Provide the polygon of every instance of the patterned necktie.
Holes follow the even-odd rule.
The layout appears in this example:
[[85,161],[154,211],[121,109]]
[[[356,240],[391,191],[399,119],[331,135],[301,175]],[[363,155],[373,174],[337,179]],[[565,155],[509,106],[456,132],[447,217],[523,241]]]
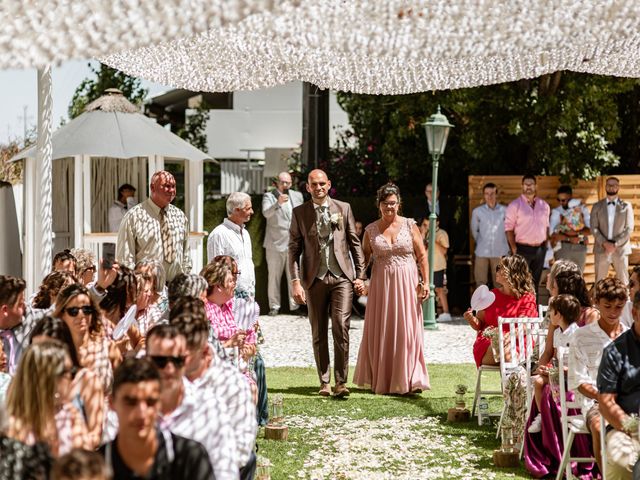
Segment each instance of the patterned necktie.
[[9,374],[14,374],[16,367],[16,340],[14,335],[11,330],[2,330],[0,333],[0,339],[6,341],[6,345],[8,345],[9,349],[8,354],[6,347],[4,350],[7,357],[7,369]]
[[164,260],[168,263],[172,263],[175,258],[175,251],[171,234],[169,222],[167,216],[167,212],[166,208],[162,208],[160,212],[161,213],[160,218],[161,234],[164,256]]
[[324,237],[325,238],[329,236],[330,232],[329,223],[330,225],[330,220],[327,206],[322,206],[317,209],[318,215],[318,229],[320,237]]

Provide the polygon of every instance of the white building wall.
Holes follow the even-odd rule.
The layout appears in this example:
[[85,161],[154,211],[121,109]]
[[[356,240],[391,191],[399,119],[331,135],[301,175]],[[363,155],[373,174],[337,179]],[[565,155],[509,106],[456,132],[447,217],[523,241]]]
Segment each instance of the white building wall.
[[[262,150],[266,148],[295,148],[302,142],[302,82],[293,82],[285,85],[262,90],[234,92],[234,110],[212,110],[206,131],[209,152],[215,159],[247,159],[247,153],[242,149]],[[348,116],[337,104],[335,92],[330,93],[330,144],[334,145],[336,137],[334,127],[349,128]],[[261,152],[252,152],[252,158],[263,160],[265,155]]]

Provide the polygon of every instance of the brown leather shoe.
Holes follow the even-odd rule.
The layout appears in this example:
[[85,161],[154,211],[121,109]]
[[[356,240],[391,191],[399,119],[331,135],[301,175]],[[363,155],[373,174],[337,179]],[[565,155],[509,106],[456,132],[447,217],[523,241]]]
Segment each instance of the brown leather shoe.
[[323,383],[318,393],[319,393],[320,396],[322,396],[326,397],[331,396],[332,390],[331,392],[331,387],[329,383]]
[[334,391],[334,396],[338,398],[341,398],[346,397],[350,395],[350,391],[348,389],[345,385],[346,384],[336,384]]

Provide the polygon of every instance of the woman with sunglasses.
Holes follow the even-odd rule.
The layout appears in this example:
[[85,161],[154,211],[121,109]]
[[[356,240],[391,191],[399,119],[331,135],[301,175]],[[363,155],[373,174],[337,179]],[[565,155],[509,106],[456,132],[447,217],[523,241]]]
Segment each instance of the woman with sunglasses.
[[31,345],[24,352],[9,388],[7,399],[7,412],[9,416],[7,436],[28,445],[33,445],[40,441],[47,444],[53,456],[63,455],[75,448],[89,448],[86,426],[80,412],[70,402],[73,366],[69,353],[62,343],[55,341],[47,341],[39,344]]
[[96,261],[95,254],[90,250],[82,248],[73,248],[70,252],[76,260],[76,277],[79,283],[85,286],[92,284],[94,282],[96,270]]
[[104,393],[109,393],[113,377],[113,364],[119,364],[121,358],[112,341],[106,335],[104,326],[98,310],[86,287],[74,284],[61,291],[56,300],[56,307],[53,316],[64,321],[69,328],[80,364],[94,372],[100,379]]
[[71,387],[71,402],[82,412],[88,430],[90,449],[95,449],[100,445],[106,404],[101,380],[94,372],[81,366],[76,352],[71,333],[65,322],[61,319],[47,316],[37,323],[31,335],[31,344],[37,344],[52,340],[59,341],[67,347],[71,361],[74,375]]

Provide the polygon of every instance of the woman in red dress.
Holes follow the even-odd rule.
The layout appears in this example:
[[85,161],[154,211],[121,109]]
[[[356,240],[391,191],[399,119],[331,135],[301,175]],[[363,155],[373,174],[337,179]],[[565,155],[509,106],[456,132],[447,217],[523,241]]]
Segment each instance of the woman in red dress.
[[[517,317],[537,317],[538,315],[534,286],[531,274],[525,259],[518,254],[503,257],[496,268],[496,282],[500,287],[492,290],[495,295],[495,302],[484,310],[478,311],[475,316],[470,308],[463,316],[467,321],[477,332],[477,337],[473,347],[474,358],[477,365],[497,365],[491,349],[491,340],[483,335],[484,331],[488,328],[498,326],[498,317],[512,318]],[[506,332],[509,326],[504,326]]]

